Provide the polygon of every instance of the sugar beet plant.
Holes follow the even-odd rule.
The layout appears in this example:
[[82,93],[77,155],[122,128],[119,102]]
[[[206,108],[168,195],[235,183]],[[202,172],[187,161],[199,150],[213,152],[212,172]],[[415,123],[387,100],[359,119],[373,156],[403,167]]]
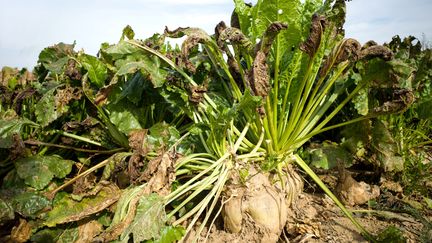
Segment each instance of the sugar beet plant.
[[[290,206],[302,189],[303,183],[293,164],[297,164],[322,187],[367,238],[372,239],[298,155],[297,150],[313,136],[329,129],[358,121],[363,117],[332,126],[326,126],[350,100],[374,78],[352,79],[353,68],[378,58],[388,61],[392,53],[382,46],[362,47],[355,39],[344,39],[343,25],[345,16],[345,1],[288,1],[262,0],[252,6],[236,0],[230,27],[222,22],[216,26],[214,36],[198,28],[166,29],[162,35],[157,34],[145,40],[136,40],[132,28],[126,27],[118,44],[102,44],[98,57],[74,51],[72,45],[59,44],[42,51],[35,71],[38,81],[25,84],[11,78],[2,90],[7,94],[1,104],[1,152],[4,158],[1,163],[3,179],[0,206],[3,212],[1,220],[12,220],[16,211],[22,220],[19,226],[30,230],[19,237],[42,242],[48,238],[63,242],[69,237],[82,238],[80,227],[91,225],[98,240],[127,242],[132,235],[134,243],[144,241],[171,242],[185,237],[194,241],[206,239],[201,234],[205,226],[210,228],[221,213],[226,229],[247,238],[245,228],[259,228],[264,240],[276,243],[286,223]],[[166,38],[186,37],[180,48],[174,48],[164,42]],[[18,237],[17,232],[12,231],[11,237]],[[24,203],[30,197],[32,205]]]

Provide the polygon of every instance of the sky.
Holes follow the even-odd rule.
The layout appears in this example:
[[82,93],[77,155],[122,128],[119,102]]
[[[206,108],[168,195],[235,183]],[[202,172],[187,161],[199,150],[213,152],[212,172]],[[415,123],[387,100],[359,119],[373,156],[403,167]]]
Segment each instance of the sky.
[[[136,38],[144,39],[157,32],[162,33],[166,25],[172,30],[178,27],[200,27],[209,33],[213,33],[214,26],[222,20],[229,24],[231,12],[234,5],[232,0],[76,0],[72,1],[60,0],[0,0],[0,66],[24,67],[31,68],[36,65],[39,52],[44,48],[60,42],[71,43],[76,42],[76,50],[84,49],[86,53],[96,55],[102,42],[116,43],[120,38],[122,30],[126,25],[130,25],[134,29]],[[380,43],[389,42],[392,36],[398,34],[402,37],[410,35],[416,36],[421,40],[432,40],[432,0],[353,0],[347,3],[347,20],[345,25],[346,37],[355,38],[363,43],[372,39]]]

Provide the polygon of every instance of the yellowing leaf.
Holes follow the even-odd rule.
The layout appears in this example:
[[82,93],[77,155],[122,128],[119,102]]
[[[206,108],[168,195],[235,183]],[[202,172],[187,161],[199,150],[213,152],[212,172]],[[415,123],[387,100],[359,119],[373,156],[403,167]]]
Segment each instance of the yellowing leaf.
[[54,207],[50,212],[48,212],[47,218],[44,224],[49,227],[53,227],[60,224],[77,221],[96,213],[100,212],[114,203],[118,200],[121,193],[119,188],[114,185],[109,185],[101,188],[99,192],[94,196],[88,197],[83,199],[79,202],[74,200],[69,196],[66,196],[59,200]]

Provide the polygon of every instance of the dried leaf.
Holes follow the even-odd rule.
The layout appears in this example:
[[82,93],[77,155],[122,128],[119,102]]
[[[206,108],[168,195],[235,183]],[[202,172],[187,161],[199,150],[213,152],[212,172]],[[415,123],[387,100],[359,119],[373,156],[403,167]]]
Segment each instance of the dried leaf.
[[249,83],[251,87],[254,94],[254,95],[258,96],[265,97],[267,96],[270,90],[269,76],[268,71],[268,66],[266,62],[266,56],[262,51],[258,51],[258,52],[255,58],[252,69],[249,74],[248,77]]
[[13,228],[11,232],[11,240],[16,243],[21,243],[26,242],[29,240],[32,233],[32,228],[30,224],[24,219],[20,218],[19,221],[19,225],[14,227]]
[[252,53],[253,49],[253,45],[251,41],[240,31],[242,30],[232,27],[228,27],[221,32],[217,41],[219,46],[221,46],[224,42],[228,40],[232,44],[238,45],[246,50],[247,52]]
[[211,37],[203,30],[199,28],[192,28],[186,27],[188,28],[178,28],[172,32],[166,28],[164,34],[168,36],[173,38],[177,38],[182,37],[186,35],[188,37],[183,41],[181,50],[182,54],[182,60],[184,65],[186,69],[195,74],[196,68],[189,60],[189,54],[192,48],[193,48],[199,44],[205,44],[212,41]]
[[308,39],[304,42],[300,44],[300,50],[301,50],[307,53],[311,58],[314,56],[318,49],[321,42],[321,38],[326,26],[326,18],[323,16],[319,16],[321,15],[314,14],[312,17],[312,21],[310,29],[310,33]]
[[204,95],[207,91],[207,87],[205,85],[201,85],[199,86],[191,86],[190,89],[190,93],[189,100],[194,103],[196,104],[200,103],[203,99]]
[[260,50],[267,56],[271,49],[274,40],[279,33],[279,32],[288,28],[288,25],[284,23],[278,22],[274,22],[269,25],[266,30],[261,40],[255,47],[256,53],[259,49]]
[[96,220],[89,220],[91,221],[86,221],[82,223],[78,226],[78,230],[79,234],[78,235],[78,239],[74,242],[77,243],[90,243],[94,242],[94,237],[96,237],[101,231],[102,233],[103,227],[101,223],[100,223]]
[[354,62],[358,60],[360,56],[361,46],[359,42],[357,40],[349,38],[342,41],[342,43],[335,49],[337,50],[335,54],[329,56],[325,61],[322,67],[319,72],[319,76],[323,77],[327,75],[331,68],[343,62],[348,60],[352,62]]
[[392,59],[393,57],[393,52],[388,48],[384,46],[378,45],[374,45],[362,50],[361,53],[360,59],[365,59],[380,58],[386,61],[388,61]]
[[148,130],[146,129],[140,129],[138,130],[134,130],[129,133],[129,139],[128,137],[130,147],[134,152],[144,156],[149,152],[149,148],[147,142],[147,136]]

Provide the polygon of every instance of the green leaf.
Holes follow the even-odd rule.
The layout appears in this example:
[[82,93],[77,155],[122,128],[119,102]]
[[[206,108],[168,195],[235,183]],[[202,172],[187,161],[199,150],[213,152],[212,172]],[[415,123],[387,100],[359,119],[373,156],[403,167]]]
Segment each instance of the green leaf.
[[161,230],[165,223],[166,219],[164,204],[164,199],[156,194],[150,194],[152,195],[142,197],[140,198],[135,217],[133,221],[126,230],[122,233],[121,240],[124,241],[129,238],[129,234],[133,233],[133,240],[135,243],[154,238],[159,239]]
[[50,200],[49,200],[45,197],[35,192],[23,192],[25,193],[20,193],[12,198],[12,205],[16,212],[26,217],[36,218],[40,212],[51,204]]
[[166,82],[167,71],[161,67],[160,59],[155,56],[148,56],[142,54],[136,57],[136,61],[130,61],[130,60],[122,62],[119,61],[115,64],[120,66],[116,74],[117,75],[122,76],[120,75],[132,74],[139,70],[142,72],[143,76],[147,79],[152,83],[154,88],[160,87]]
[[149,133],[148,138],[147,140],[149,144],[153,145],[154,149],[157,150],[163,147],[168,148],[178,141],[180,137],[180,135],[176,128],[164,122],[160,123],[158,123],[154,125],[149,129]]
[[75,44],[66,44],[61,42],[61,43],[55,45],[50,47],[48,47],[41,51],[38,62],[44,67],[51,72],[55,74],[61,74],[70,57],[75,55],[74,48]]
[[159,239],[149,240],[145,241],[145,243],[169,243],[176,242],[180,240],[181,240],[185,233],[185,229],[183,227],[179,226],[166,226],[162,228]]
[[135,46],[134,46],[130,44],[125,41],[120,41],[118,44],[114,45],[111,46],[105,49],[105,53],[109,55],[114,61],[124,57],[124,56],[128,55],[132,55],[132,54],[141,52],[141,50]]
[[308,29],[308,26],[302,23],[302,18],[307,18],[310,22],[310,16],[303,16],[303,7],[300,0],[264,0],[259,2],[253,8],[253,21],[252,25],[253,35],[256,38],[261,38],[269,25],[274,22],[279,21],[288,24],[288,30],[282,31],[279,35],[280,45],[284,47],[284,51],[291,51],[291,48],[298,45],[306,33],[304,33],[303,29]]
[[17,172],[20,178],[24,179],[25,183],[39,190],[40,190],[46,187],[54,177],[63,178],[71,172],[72,166],[74,162],[70,160],[65,160],[60,157],[54,156],[42,156],[36,155],[34,156],[20,159],[15,162]]
[[141,101],[145,87],[145,82],[146,82],[141,74],[142,73],[137,72],[132,78],[125,83],[123,90],[119,98],[120,99],[126,97],[132,102],[136,105],[138,105],[139,101]]
[[135,35],[135,34],[131,26],[129,25],[128,25],[123,29],[121,39],[122,41],[123,39],[124,41],[125,37],[129,39],[133,39]]
[[117,201],[120,195],[120,189],[116,186],[110,185],[97,188],[95,190],[95,196],[85,197],[79,202],[72,199],[70,195],[67,195],[57,201],[54,206],[52,210],[48,212],[47,217],[43,224],[49,227],[53,227],[60,224],[77,221],[94,214],[99,212],[105,209]]
[[404,168],[404,161],[402,157],[397,154],[398,150],[397,145],[393,137],[390,132],[387,128],[384,123],[378,120],[375,120],[371,131],[372,141],[371,140],[373,151],[378,155],[377,158],[380,163],[381,168],[386,172],[401,172]]
[[99,88],[103,87],[108,76],[107,69],[106,65],[97,58],[93,56],[85,54],[84,54],[80,56],[80,61],[82,65],[88,72],[88,76],[92,84],[93,84]]
[[21,133],[21,129],[22,129],[24,125],[28,125],[30,124],[37,125],[36,124],[26,119],[12,119],[10,120],[0,119],[0,148],[9,148],[13,146],[14,140],[13,138],[14,134],[20,135]]
[[[248,33],[251,26],[251,7],[245,4],[244,0],[234,0],[235,6],[235,12],[237,15],[239,21],[240,29],[241,29],[243,33]],[[237,26],[232,26],[235,27]]]
[[1,224],[6,221],[14,219],[14,211],[12,206],[7,202],[0,198],[0,224]]
[[127,135],[133,130],[142,129],[139,119],[139,115],[143,115],[143,110],[135,107],[129,102],[130,105],[128,105],[128,102],[123,101],[116,103],[111,103],[106,107],[109,112],[109,118],[111,122],[115,125],[117,129]]
[[61,243],[65,243],[76,242],[77,239],[78,241],[79,235],[79,231],[77,227],[73,227],[75,228],[53,228],[55,229],[47,228],[43,229],[39,231],[31,237],[31,242],[41,243],[54,242]]
[[432,104],[432,99],[428,99],[430,100],[425,100],[418,104],[416,108],[419,116],[419,118],[424,119],[432,119],[432,108],[431,110]]
[[43,127],[47,126],[69,110],[69,106],[56,102],[56,97],[54,93],[56,92],[56,88],[52,88],[52,89],[46,92],[40,100],[36,103],[35,112],[37,122]]
[[386,229],[379,233],[379,234],[377,237],[376,242],[383,243],[389,242],[396,243],[404,243],[406,242],[406,238],[403,235],[402,231],[393,225],[386,228]]
[[331,169],[337,167],[338,160],[346,166],[350,166],[353,158],[349,152],[343,148],[335,144],[324,143],[316,148],[308,148],[307,152],[311,158],[309,160],[311,164],[317,168],[327,169]]

